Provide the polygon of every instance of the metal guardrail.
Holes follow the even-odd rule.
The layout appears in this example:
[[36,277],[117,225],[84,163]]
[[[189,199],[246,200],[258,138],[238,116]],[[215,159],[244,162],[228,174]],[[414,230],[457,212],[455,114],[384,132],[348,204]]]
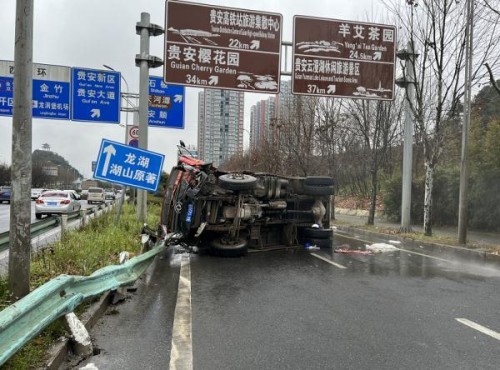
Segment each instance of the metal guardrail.
[[[45,219],[40,221],[36,221],[31,224],[31,238],[47,232],[57,227],[61,224],[61,216],[50,216]],[[5,231],[7,232],[0,233],[0,252],[9,248],[9,231]],[[68,214],[68,220],[76,219],[81,217],[82,215],[80,211],[76,211]],[[95,213],[99,206],[83,209],[85,216],[89,214]]]
[[0,365],[4,364],[12,355],[47,326],[58,318],[73,311],[81,303],[87,299],[98,296],[105,292],[134,282],[148,267],[154,257],[166,248],[163,242],[142,255],[133,258],[121,265],[108,266],[98,270],[88,277],[80,276],[61,275],[41,286],[14,304],[0,312]]

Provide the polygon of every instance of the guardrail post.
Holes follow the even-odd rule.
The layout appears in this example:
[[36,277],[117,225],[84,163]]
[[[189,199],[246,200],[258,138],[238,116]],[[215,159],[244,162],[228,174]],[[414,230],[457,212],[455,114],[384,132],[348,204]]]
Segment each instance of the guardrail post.
[[68,225],[68,215],[66,214],[62,214],[61,217],[61,236],[66,232]]
[[84,227],[86,223],[86,215],[87,211],[85,209],[81,209],[80,212],[81,223],[81,227]]

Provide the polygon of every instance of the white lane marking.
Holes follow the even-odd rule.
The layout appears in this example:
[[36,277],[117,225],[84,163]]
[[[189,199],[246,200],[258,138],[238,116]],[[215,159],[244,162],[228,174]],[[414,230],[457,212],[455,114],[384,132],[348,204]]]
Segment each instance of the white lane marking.
[[347,267],[340,264],[334,262],[328,259],[314,253],[310,253],[310,255],[311,255],[328,263],[338,268],[342,269],[346,269]]
[[171,348],[170,365],[170,370],[193,370],[192,340],[192,326],[191,303],[191,285],[190,262],[189,254],[183,254],[182,257],[179,279],[177,299],[174,317]]
[[432,259],[449,263],[456,263],[456,261],[453,261],[437,257],[432,256],[417,252],[415,252],[399,248],[396,247],[396,249],[407,253],[412,254],[418,255]]
[[500,341],[500,333],[494,331],[486,327],[469,320],[464,318],[456,318],[457,321],[478,331],[479,331]]

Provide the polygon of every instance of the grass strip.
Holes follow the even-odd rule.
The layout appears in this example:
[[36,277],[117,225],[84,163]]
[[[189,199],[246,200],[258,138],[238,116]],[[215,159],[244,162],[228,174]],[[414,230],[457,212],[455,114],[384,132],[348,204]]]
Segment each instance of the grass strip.
[[[140,232],[143,225],[137,219],[135,208],[129,204],[124,204],[119,224],[114,226],[115,212],[108,212],[97,218],[90,219],[86,226],[79,230],[70,231],[64,234],[61,240],[45,248],[32,259],[30,269],[30,288],[33,290],[61,274],[88,276],[98,269],[109,265],[118,264],[118,256],[121,251],[139,253],[141,249]],[[21,349],[1,367],[2,370],[21,369],[36,369],[44,366],[47,351],[59,338],[68,334],[63,326],[63,318],[54,322]],[[0,310],[10,305],[7,280],[0,280]],[[147,224],[152,225],[158,224],[160,208],[155,204],[148,204],[148,215]],[[85,311],[86,305],[79,306],[76,314],[78,315]]]

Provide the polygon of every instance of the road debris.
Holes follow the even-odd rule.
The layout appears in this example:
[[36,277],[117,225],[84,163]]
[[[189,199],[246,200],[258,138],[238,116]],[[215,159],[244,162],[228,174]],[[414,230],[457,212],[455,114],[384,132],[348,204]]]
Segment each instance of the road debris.
[[390,244],[384,243],[376,243],[369,245],[365,245],[366,249],[367,250],[372,251],[377,253],[390,252],[397,250],[397,248]]
[[374,253],[375,252],[364,250],[354,249],[350,249],[340,248],[333,251],[336,253],[348,254],[367,255],[373,255]]

